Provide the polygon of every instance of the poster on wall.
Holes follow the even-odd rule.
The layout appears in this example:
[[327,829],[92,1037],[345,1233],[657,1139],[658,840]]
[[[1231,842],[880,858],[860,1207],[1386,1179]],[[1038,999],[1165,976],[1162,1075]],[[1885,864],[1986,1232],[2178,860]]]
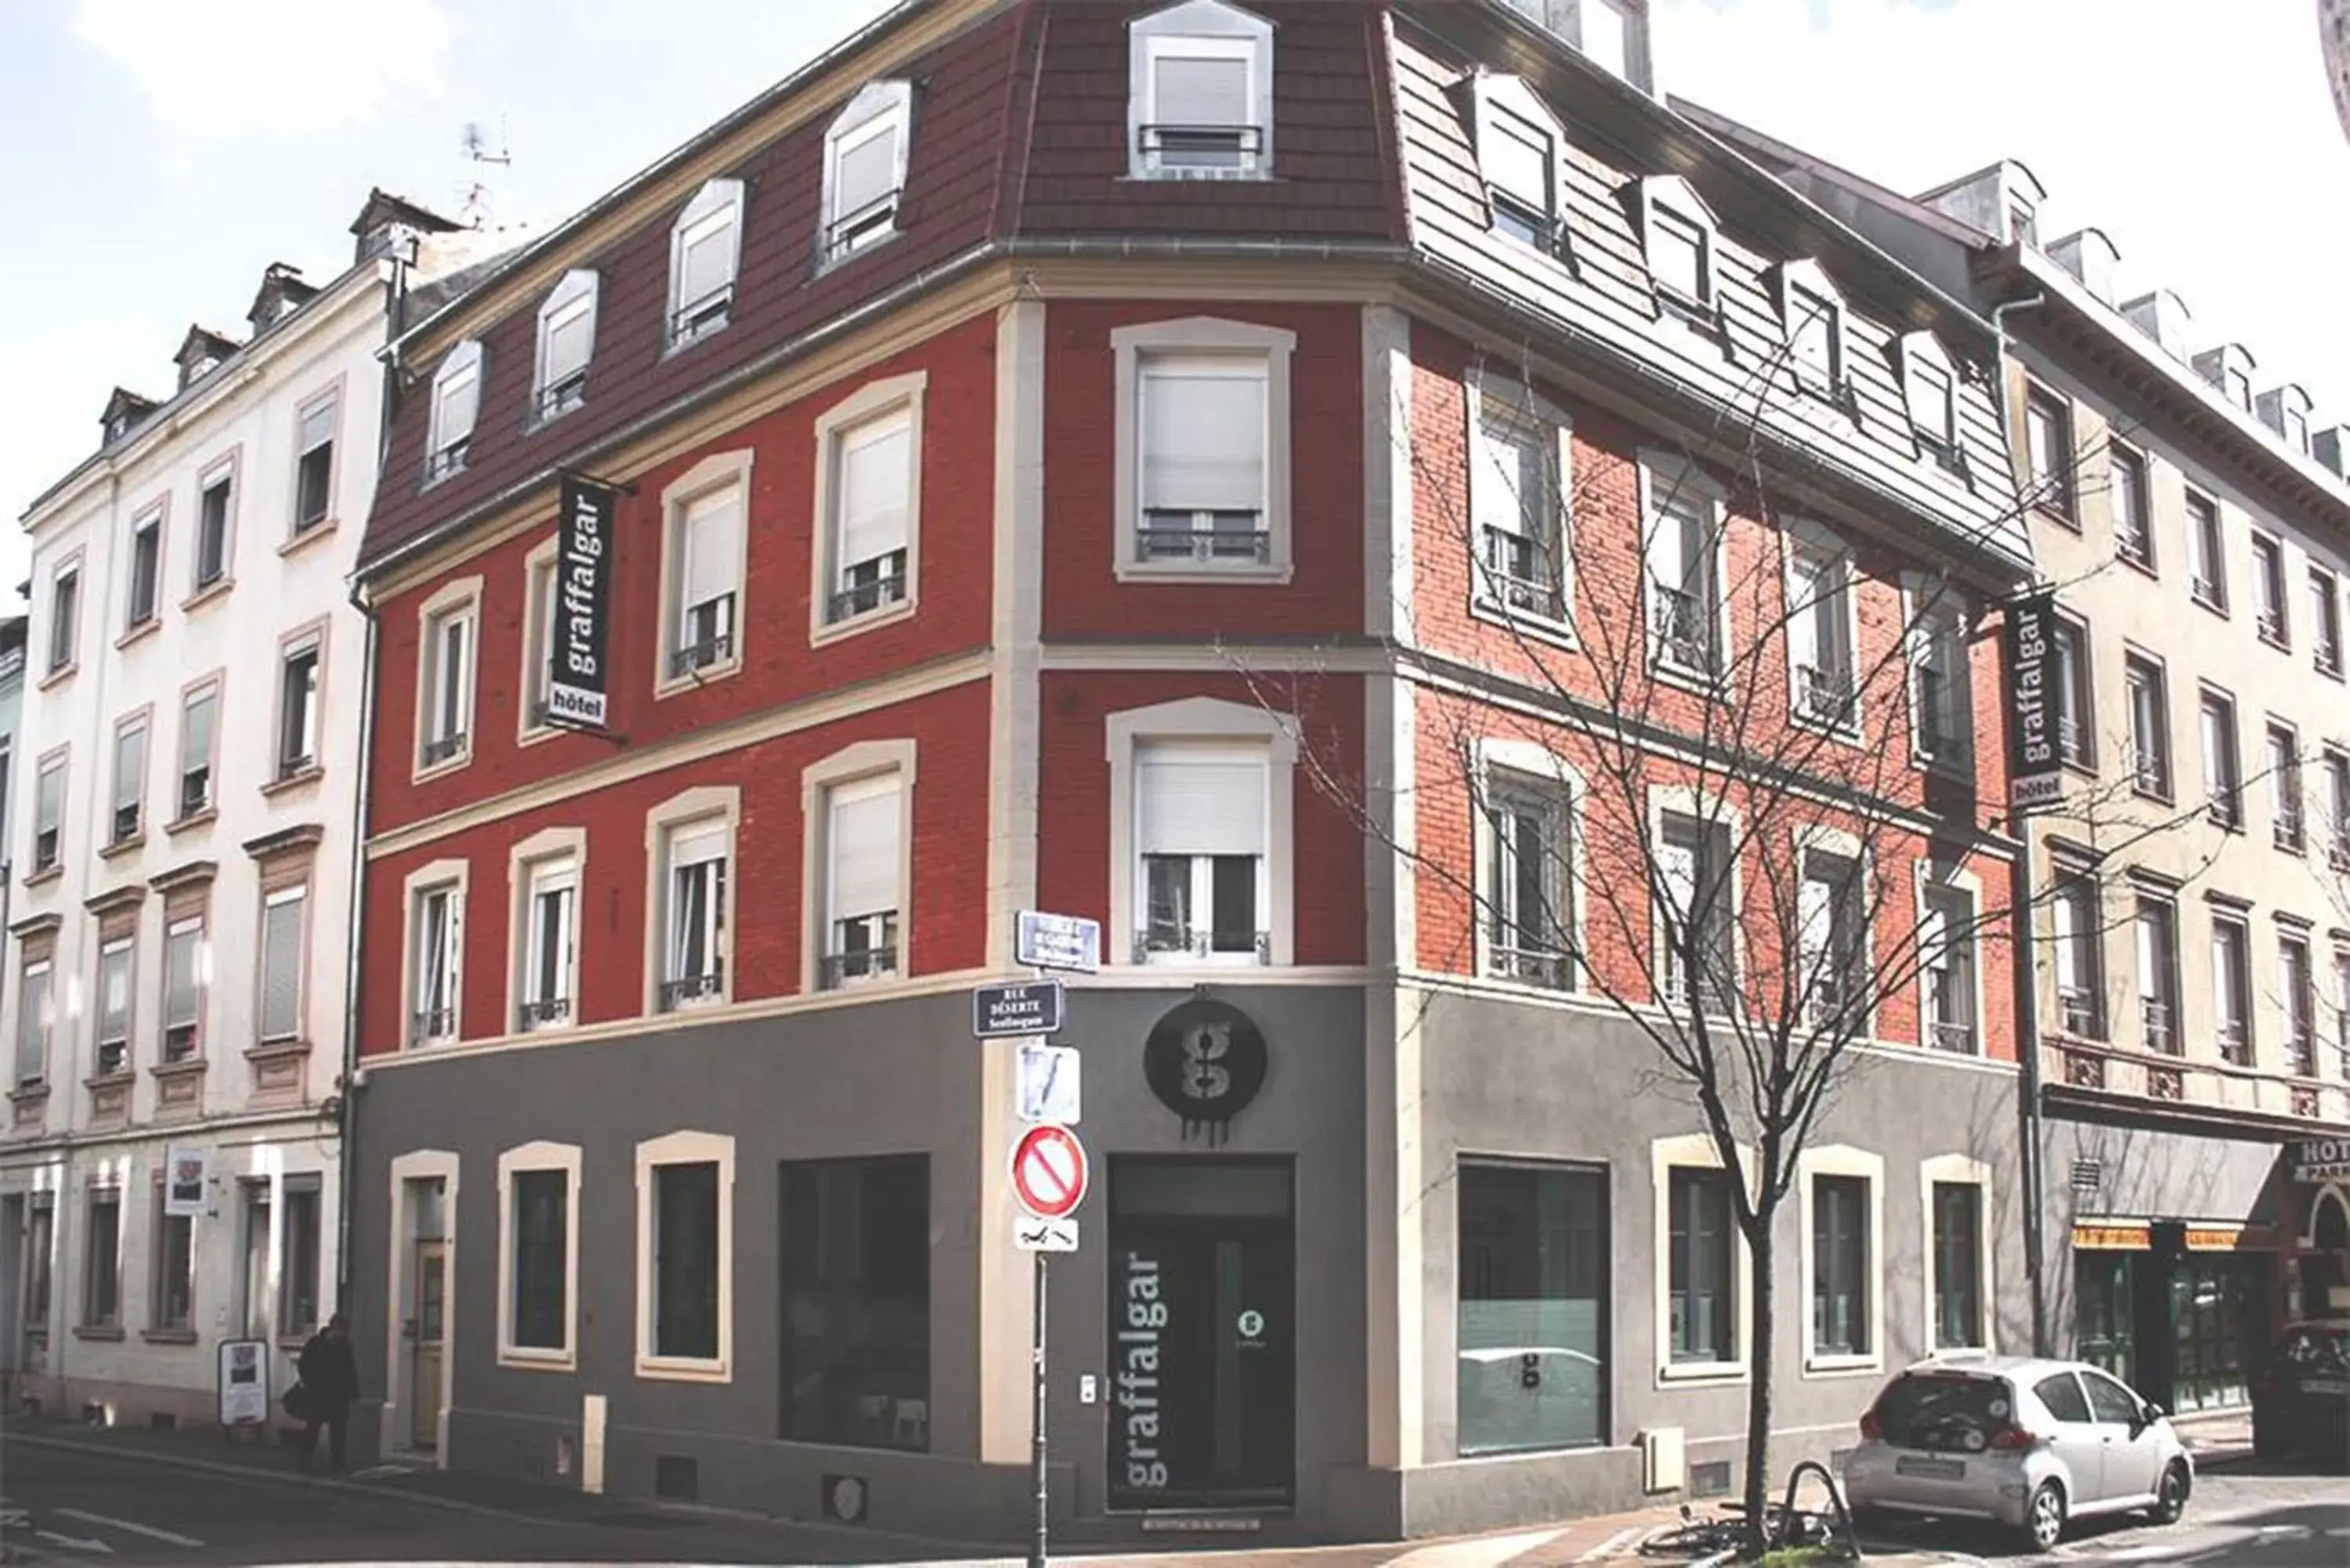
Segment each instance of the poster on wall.
[[554,617],[552,665],[546,691],[546,722],[553,726],[581,730],[602,730],[608,722],[608,620],[616,493],[611,486],[567,473],[561,480],[557,573],[549,613]]
[[2054,633],[2055,595],[2043,590],[2008,603],[2002,648],[2007,698],[2011,810],[2019,814],[2061,805],[2064,793],[2063,763],[2059,742],[2061,715]]
[[270,1416],[268,1361],[265,1342],[259,1339],[224,1340],[217,1347],[217,1395],[219,1424],[225,1427],[264,1423]]
[[206,1213],[209,1181],[210,1150],[172,1146],[166,1150],[164,1211],[169,1217],[196,1217]]

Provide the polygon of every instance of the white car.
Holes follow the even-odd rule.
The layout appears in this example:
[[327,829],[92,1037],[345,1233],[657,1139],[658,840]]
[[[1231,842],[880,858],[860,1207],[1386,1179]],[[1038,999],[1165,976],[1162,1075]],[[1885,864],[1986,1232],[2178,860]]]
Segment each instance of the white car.
[[1848,1503],[1858,1515],[1898,1513],[1983,1519],[2018,1529],[2041,1551],[2054,1547],[2070,1519],[2141,1511],[2168,1524],[2181,1516],[2193,1486],[2192,1460],[2162,1412],[2101,1369],[2082,1363],[2014,1357],[1994,1357],[1961,1363],[1931,1363],[1906,1369],[1887,1385],[1862,1422],[1863,1442],[1846,1459],[1844,1482]]

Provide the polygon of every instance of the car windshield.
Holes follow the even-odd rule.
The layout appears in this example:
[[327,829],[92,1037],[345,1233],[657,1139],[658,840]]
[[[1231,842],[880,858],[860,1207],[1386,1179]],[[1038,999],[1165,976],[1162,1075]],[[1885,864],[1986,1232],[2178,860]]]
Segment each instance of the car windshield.
[[2350,1371],[2350,1325],[2301,1325],[2288,1331],[2280,1347],[2280,1357],[2286,1365],[2302,1371]]
[[1950,1373],[1910,1373],[1896,1378],[1881,1394],[1875,1408],[1886,1441],[1896,1446],[1929,1449],[1981,1451],[1993,1434],[2010,1423],[2013,1411],[2012,1394],[2005,1379],[1988,1376]]

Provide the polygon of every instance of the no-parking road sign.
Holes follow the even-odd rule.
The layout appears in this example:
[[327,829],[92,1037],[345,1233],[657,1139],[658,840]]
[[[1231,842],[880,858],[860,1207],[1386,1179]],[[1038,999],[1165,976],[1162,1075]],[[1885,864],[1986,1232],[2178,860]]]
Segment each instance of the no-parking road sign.
[[1015,1144],[1011,1161],[1011,1183],[1015,1199],[1028,1213],[1041,1220],[1058,1220],[1074,1213],[1086,1194],[1088,1183],[1088,1162],[1081,1142],[1071,1129],[1056,1124],[1042,1124],[1027,1128]]

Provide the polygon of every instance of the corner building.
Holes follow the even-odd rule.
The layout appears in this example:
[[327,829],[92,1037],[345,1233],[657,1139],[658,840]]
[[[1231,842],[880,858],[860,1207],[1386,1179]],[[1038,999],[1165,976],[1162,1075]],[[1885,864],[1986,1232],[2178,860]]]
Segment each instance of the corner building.
[[[1657,506],[1740,560],[1779,561],[1798,496],[1856,632],[1841,655],[1889,650],[1913,574],[1939,572],[1977,609],[2028,567],[1977,318],[1666,110],[1644,88],[1646,47],[1601,56],[1510,6],[1302,3],[1057,5],[948,0],[903,7],[604,198],[399,345],[404,382],[359,577],[378,635],[361,977],[354,1309],[380,1445],[452,1465],[988,1541],[1025,1528],[1031,1269],[1012,1241],[1013,1047],[970,1038],[968,988],[1009,970],[1015,912],[1046,908],[1102,920],[1105,968],[1070,991],[1097,1178],[1080,1250],[1051,1271],[1053,1494],[1064,1539],[1130,1540],[1176,1516],[1300,1537],[1431,1534],[1727,1485],[1752,1345],[1696,1114],[1648,1087],[1649,1048],[1584,977],[1648,986],[1645,949],[1605,927],[1477,937],[1507,865],[1474,809],[1460,747],[1541,787],[1541,822],[1576,843],[1579,696],[1538,668],[1591,586],[1659,575],[1704,602],[1711,577],[1642,558]],[[1996,930],[1881,1009],[1866,1063],[1817,1142],[1859,1205],[1830,1250],[1865,1304],[1835,1348],[1785,1339],[1780,1407],[1787,1454],[1840,1446],[1884,1370],[1926,1353],[2014,1342],[2012,979]],[[2001,798],[1995,670],[1953,616],[1873,721],[1909,832],[1901,908],[2004,904],[2012,849],[1972,803]],[[615,485],[603,733],[548,728],[560,473]],[[1530,421],[1578,481],[1572,542],[1534,505],[1490,513],[1509,540],[1471,555],[1460,522],[1492,444]],[[1241,1088],[1203,1102],[1146,1066],[1151,1039],[1226,1044]],[[1781,1320],[1808,1321],[1809,1208],[1788,1205]],[[1803,312],[1815,389],[1787,369],[1786,278],[1822,307]]]

